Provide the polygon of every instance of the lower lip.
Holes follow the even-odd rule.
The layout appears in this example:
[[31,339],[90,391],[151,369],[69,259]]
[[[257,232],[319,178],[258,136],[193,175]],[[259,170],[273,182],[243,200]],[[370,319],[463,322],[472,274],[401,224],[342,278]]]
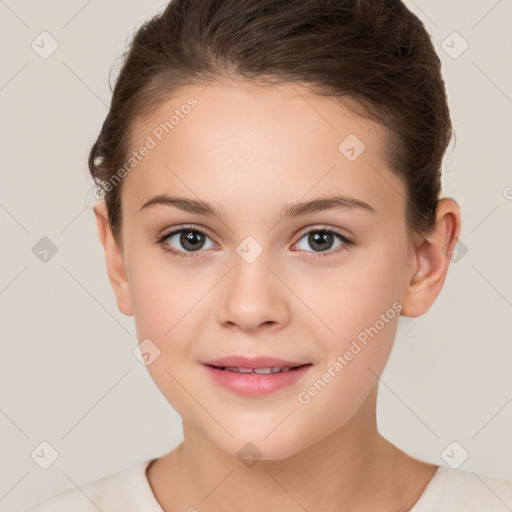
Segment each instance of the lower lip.
[[310,364],[292,370],[271,374],[257,375],[259,374],[245,374],[224,370],[203,364],[215,382],[228,389],[244,396],[261,396],[270,394],[295,383],[300,379],[308,372],[312,365]]

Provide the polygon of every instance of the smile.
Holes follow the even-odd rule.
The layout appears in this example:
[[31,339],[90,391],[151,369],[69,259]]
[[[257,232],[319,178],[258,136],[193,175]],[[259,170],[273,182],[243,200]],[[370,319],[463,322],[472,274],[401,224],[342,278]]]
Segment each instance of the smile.
[[287,387],[291,387],[302,379],[313,365],[309,363],[297,366],[268,367],[256,368],[229,366],[215,366],[207,364],[201,365],[206,369],[209,376],[214,383],[228,390],[237,394],[252,397],[259,397],[274,393]]
[[301,365],[292,367],[288,366],[282,367],[254,368],[243,368],[230,366],[222,367],[214,367],[220,370],[247,374],[252,373],[259,375],[265,375],[277,373],[285,372],[299,368],[307,365]]

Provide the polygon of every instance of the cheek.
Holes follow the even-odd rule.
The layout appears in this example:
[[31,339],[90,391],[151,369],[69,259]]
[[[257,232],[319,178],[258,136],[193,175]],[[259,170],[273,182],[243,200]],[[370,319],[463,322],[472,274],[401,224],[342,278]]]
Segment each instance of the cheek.
[[193,422],[194,400],[190,397],[201,396],[202,389],[195,387],[195,382],[188,380],[187,371],[192,365],[183,364],[192,360],[193,341],[198,338],[193,333],[197,320],[196,316],[201,306],[200,300],[212,285],[202,278],[195,278],[192,272],[183,271],[183,267],[166,261],[165,256],[152,259],[151,263],[131,266],[131,290],[137,336],[140,343],[145,343],[153,355],[151,362],[147,367],[149,374],[163,395],[184,420]]
[[317,338],[322,346],[323,359],[310,379],[304,381],[296,398],[303,417],[322,418],[322,432],[333,431],[351,420],[377,384],[380,376],[388,360],[396,333],[401,307],[398,301],[391,302],[387,294],[374,294],[367,298],[364,293],[356,294],[354,300],[341,300],[333,311],[332,317],[327,319],[336,334]]
[[[319,410],[329,406],[329,402],[343,404],[332,414],[339,422],[342,416],[350,417],[375,384],[389,357],[395,337],[401,310],[399,285],[401,278],[400,262],[388,252],[382,249],[374,252],[369,251],[356,260],[331,272],[328,288],[311,283],[326,283],[325,277],[313,274],[302,280],[302,294],[309,288],[308,304],[322,320],[315,329],[318,342],[322,349],[323,359],[313,381],[305,382],[302,388],[306,395],[303,402],[315,402]],[[308,386],[314,387],[309,394]]]
[[308,272],[303,272],[294,282],[299,296],[305,298],[305,302],[322,322],[317,322],[311,314],[306,317],[315,322],[317,332],[324,331],[324,340],[335,349],[341,348],[366,328],[372,325],[388,312],[393,322],[397,322],[397,302],[402,295],[401,284],[403,280],[404,265],[395,253],[393,248],[380,247],[352,253],[339,267],[326,269],[321,267],[313,268]]
[[175,332],[185,324],[189,325],[202,298],[215,283],[215,277],[211,272],[198,270],[194,272],[194,267],[177,264],[175,261],[167,261],[165,253],[152,260],[151,264],[146,263],[133,266],[130,273],[131,277],[130,286],[135,319],[139,336],[152,337],[163,340],[170,339],[175,336]]

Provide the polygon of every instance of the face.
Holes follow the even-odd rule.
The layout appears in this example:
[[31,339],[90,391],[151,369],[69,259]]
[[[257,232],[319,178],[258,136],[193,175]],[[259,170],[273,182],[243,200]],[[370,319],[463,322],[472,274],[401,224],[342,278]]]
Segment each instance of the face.
[[[185,421],[224,451],[234,455],[250,440],[265,459],[278,459],[292,455],[348,425],[375,386],[389,356],[415,258],[405,223],[405,187],[386,164],[384,127],[358,117],[331,98],[316,96],[298,85],[263,86],[221,83],[215,85],[183,87],[171,100],[161,105],[150,121],[134,126],[134,151],[146,144],[150,149],[124,179],[122,193],[122,244],[127,294],[121,307],[127,315],[134,313],[138,338],[148,354],[148,370],[160,390]],[[203,363],[230,356],[271,357],[306,366],[301,370],[266,376],[240,374],[209,368]],[[157,196],[180,197],[181,203],[169,199],[143,206]],[[172,128],[161,128],[175,114]]]

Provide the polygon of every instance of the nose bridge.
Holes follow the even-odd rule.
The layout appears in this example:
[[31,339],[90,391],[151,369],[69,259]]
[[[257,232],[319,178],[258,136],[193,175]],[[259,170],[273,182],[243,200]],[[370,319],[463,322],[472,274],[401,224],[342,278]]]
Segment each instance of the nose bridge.
[[248,237],[239,244],[233,257],[232,269],[226,278],[219,304],[217,313],[219,322],[223,324],[235,324],[244,330],[252,330],[263,324],[277,326],[287,324],[290,312],[286,288],[274,274],[271,251],[265,249],[253,237]]

